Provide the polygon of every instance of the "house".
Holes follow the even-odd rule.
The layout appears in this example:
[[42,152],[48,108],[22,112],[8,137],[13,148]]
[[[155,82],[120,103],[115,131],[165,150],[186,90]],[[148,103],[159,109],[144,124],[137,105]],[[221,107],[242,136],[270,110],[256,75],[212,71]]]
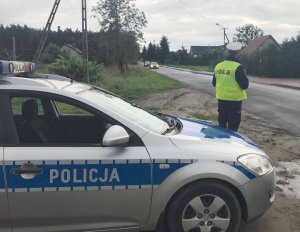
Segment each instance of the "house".
[[191,46],[190,51],[190,56],[191,54],[194,58],[201,57],[204,55],[211,54],[218,51],[222,50],[224,47],[224,45],[219,45],[221,46]]
[[62,48],[61,49],[62,52],[69,55],[70,54],[77,56],[78,58],[82,58],[82,51],[76,48],[69,44],[64,44]]
[[240,54],[249,56],[255,53],[256,52],[258,52],[265,48],[266,48],[271,45],[274,45],[278,47],[279,48],[280,46],[276,40],[274,39],[272,35],[264,35],[266,36],[259,37],[254,39],[250,41],[246,47],[242,50]]

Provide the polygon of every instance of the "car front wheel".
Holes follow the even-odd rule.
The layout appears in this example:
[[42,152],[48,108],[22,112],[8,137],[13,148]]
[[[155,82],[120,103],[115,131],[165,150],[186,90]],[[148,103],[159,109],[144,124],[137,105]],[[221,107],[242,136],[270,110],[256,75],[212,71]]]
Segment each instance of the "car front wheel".
[[234,232],[238,231],[241,219],[241,211],[239,203],[233,191],[227,186],[221,182],[209,180],[211,181],[196,182],[189,185],[180,191],[170,203],[167,212],[167,223],[170,232],[219,232],[223,231]]

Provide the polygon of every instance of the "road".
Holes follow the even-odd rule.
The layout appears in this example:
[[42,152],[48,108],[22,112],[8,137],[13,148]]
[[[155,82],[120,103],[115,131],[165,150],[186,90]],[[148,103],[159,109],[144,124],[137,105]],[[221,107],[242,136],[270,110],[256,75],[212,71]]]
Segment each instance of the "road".
[[[256,83],[250,83],[250,87],[247,91],[248,95],[248,99],[243,102],[243,109],[279,126],[299,136],[300,136],[300,92],[299,90],[275,86]],[[215,95],[215,90],[211,83],[212,79],[212,76],[167,68],[162,66],[157,72],[192,86],[193,87],[213,96]]]

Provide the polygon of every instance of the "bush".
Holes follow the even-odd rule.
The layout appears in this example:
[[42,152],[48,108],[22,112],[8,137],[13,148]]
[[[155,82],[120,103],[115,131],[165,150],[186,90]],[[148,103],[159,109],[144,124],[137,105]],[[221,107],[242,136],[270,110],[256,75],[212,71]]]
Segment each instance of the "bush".
[[58,57],[62,55],[61,48],[56,45],[52,43],[50,43],[45,49],[43,53],[40,58],[41,63],[45,64],[49,64],[55,61]]
[[[47,66],[48,71],[52,73],[68,77],[69,78],[78,81],[83,81],[83,63],[82,59],[78,58],[78,57],[71,54],[65,57],[60,56],[51,64]],[[89,77],[91,82],[100,80],[103,72],[103,66],[102,64],[98,64],[95,62],[91,62],[91,60],[88,64],[89,68]]]

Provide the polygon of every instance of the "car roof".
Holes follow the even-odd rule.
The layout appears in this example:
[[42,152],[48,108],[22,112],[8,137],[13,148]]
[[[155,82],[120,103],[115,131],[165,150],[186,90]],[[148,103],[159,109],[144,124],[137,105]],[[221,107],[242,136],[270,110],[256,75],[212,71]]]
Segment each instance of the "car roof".
[[27,76],[0,76],[0,89],[15,89],[20,90],[24,89],[28,90],[41,91],[54,92],[54,91],[76,94],[83,92],[90,89],[95,88],[105,93],[118,97],[120,97],[111,92],[101,88],[84,83],[75,81],[69,78],[53,74],[40,74],[34,73]]
[[50,74],[33,74],[29,76],[0,76],[0,89],[23,89],[21,88],[27,89],[31,89],[29,88],[44,90],[46,89],[51,90],[59,90],[74,93],[80,92],[91,88],[90,85],[74,81],[68,78],[61,76]]

